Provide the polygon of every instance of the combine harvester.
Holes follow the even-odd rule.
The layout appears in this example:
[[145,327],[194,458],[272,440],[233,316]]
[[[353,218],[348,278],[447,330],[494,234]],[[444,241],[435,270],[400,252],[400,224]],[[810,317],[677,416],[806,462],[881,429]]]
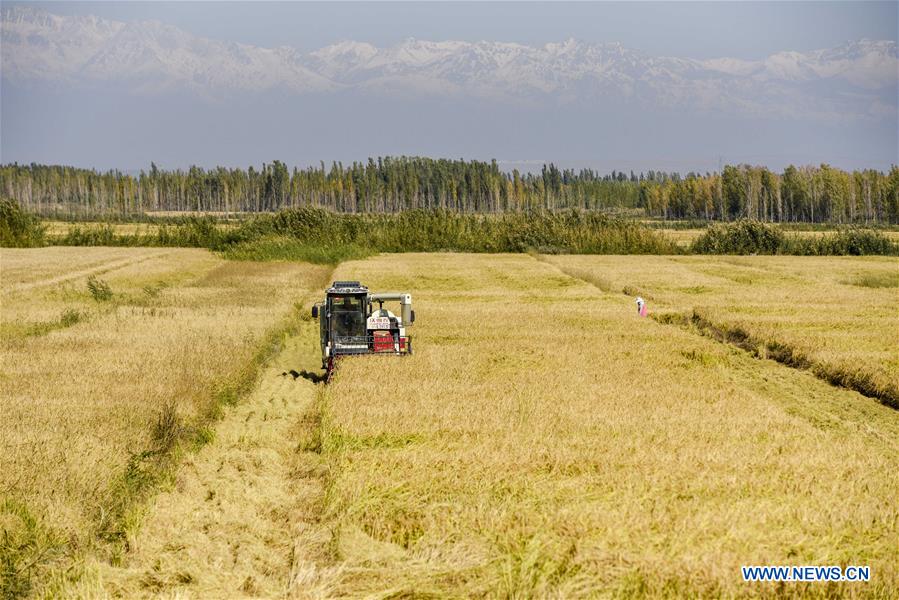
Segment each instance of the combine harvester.
[[[412,339],[406,332],[406,327],[414,322],[415,314],[412,308],[412,298],[410,293],[387,293],[371,294],[367,288],[357,281],[335,281],[327,291],[325,300],[312,306],[312,317],[319,319],[322,354],[322,368],[326,370],[325,382],[330,381],[334,371],[336,359],[344,355],[383,354],[403,355],[412,353]],[[400,317],[383,308],[384,302],[398,301],[400,305]],[[379,307],[373,309],[375,302]]]

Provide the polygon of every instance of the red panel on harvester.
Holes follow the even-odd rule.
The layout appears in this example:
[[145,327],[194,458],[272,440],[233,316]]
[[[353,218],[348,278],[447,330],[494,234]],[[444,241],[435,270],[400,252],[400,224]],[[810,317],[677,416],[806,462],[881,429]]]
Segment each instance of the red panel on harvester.
[[375,352],[394,351],[394,343],[392,334],[390,332],[382,331],[377,331],[373,333],[373,351]]

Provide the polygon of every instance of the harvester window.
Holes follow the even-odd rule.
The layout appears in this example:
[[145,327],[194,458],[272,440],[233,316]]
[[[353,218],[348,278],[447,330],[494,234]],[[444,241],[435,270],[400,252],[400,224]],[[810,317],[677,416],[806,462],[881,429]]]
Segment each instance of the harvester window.
[[331,303],[331,309],[334,317],[335,335],[343,337],[356,337],[365,335],[365,321],[363,317],[363,298],[358,296],[333,296]]
[[358,297],[348,296],[340,297],[338,296],[333,298],[332,303],[332,310],[337,312],[360,311],[362,306],[362,299]]

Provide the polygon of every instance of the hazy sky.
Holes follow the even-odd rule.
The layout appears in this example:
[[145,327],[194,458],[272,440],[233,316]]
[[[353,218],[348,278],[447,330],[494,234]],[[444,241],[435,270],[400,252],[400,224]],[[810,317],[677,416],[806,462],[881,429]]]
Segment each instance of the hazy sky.
[[[2,2],[3,10],[22,5],[62,16],[95,16],[115,24],[115,32],[100,33],[81,24],[50,27],[4,23],[0,152],[2,162],[47,162],[133,170],[154,162],[169,167],[260,164],[275,159],[299,165],[391,154],[414,154],[499,160],[510,166],[532,166],[550,160],[566,166],[625,169],[710,170],[720,161],[783,165],[828,162],[839,166],[889,168],[897,159],[897,2],[883,2],[387,3],[157,2]],[[514,42],[534,48],[505,67],[501,55],[484,58],[474,46],[424,58],[408,40]],[[371,43],[380,52],[373,63],[348,63],[345,55],[319,62],[308,53],[346,40]],[[542,46],[571,38],[590,48],[613,41],[638,54],[617,55],[584,50],[575,57]],[[263,68],[266,49],[292,47],[297,56]],[[155,28],[146,21],[158,21],[185,34]],[[658,63],[657,56],[695,60]],[[707,63],[724,57],[753,62]],[[234,50],[233,41],[259,48]],[[865,39],[881,45],[845,45]],[[255,77],[270,69],[272,82]],[[811,51],[835,49],[824,57]],[[124,21],[137,29],[117,29]]]
[[[394,2],[259,2],[32,2],[56,14],[90,14],[123,21],[152,19],[169,23],[200,36],[264,46],[288,45],[307,51],[348,39],[388,46],[409,37],[431,40],[504,41],[537,44],[573,38],[593,42],[618,42],[651,54],[696,58],[731,57],[758,59],[785,49],[803,51],[832,47],[851,39],[897,39],[897,2]],[[22,3],[2,2],[6,7]]]

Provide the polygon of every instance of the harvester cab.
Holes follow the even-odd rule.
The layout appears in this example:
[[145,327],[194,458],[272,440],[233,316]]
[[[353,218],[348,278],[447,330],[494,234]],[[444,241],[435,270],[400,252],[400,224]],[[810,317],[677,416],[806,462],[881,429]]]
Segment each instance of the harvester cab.
[[[383,293],[373,294],[358,281],[335,281],[326,292],[325,300],[314,304],[311,317],[319,319],[322,354],[322,368],[327,369],[328,378],[333,371],[335,359],[340,356],[366,354],[389,354],[400,355],[412,353],[412,341],[405,328],[415,321],[411,293]],[[400,312],[399,316],[384,308],[384,302],[399,302]]]

